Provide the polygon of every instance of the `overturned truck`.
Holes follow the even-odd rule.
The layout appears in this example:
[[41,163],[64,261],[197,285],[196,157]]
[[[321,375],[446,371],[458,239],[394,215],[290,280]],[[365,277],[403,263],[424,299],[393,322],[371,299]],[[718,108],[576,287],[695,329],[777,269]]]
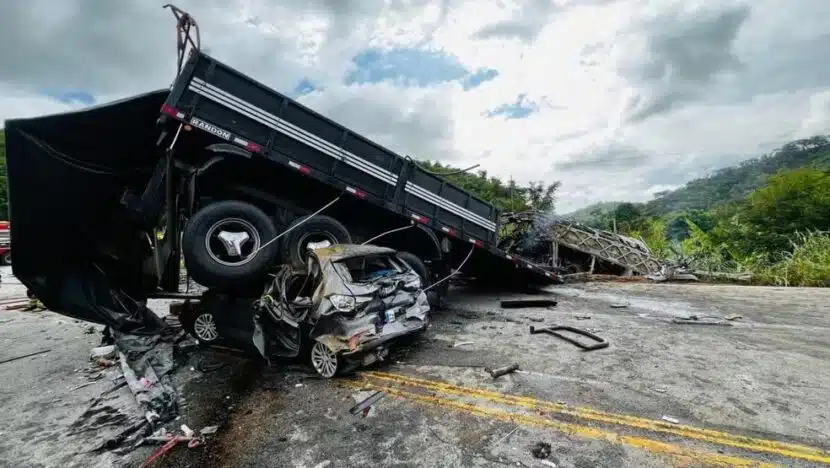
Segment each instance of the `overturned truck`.
[[[475,278],[522,283],[548,283],[558,280],[553,272],[539,263],[499,250],[499,210],[431,172],[231,68],[201,51],[193,41],[188,53],[180,42],[180,66],[172,87],[75,112],[5,122],[11,227],[15,245],[14,273],[51,311],[107,325],[116,332],[135,335],[158,335],[167,325],[146,307],[146,299],[163,297],[187,300],[187,310],[197,314],[209,306],[215,323],[230,316],[263,335],[256,343],[280,342],[289,353],[299,345],[297,336],[271,330],[277,321],[281,326],[300,316],[313,327],[320,313],[303,314],[303,302],[315,301],[361,317],[371,315],[375,333],[360,328],[361,336],[326,333],[314,335],[315,343],[329,343],[323,350],[355,353],[355,343],[367,343],[398,316],[371,299],[360,305],[358,293],[320,295],[327,285],[308,268],[343,274],[345,270],[323,264],[352,253],[365,263],[387,257],[386,274],[399,280],[378,283],[378,278],[340,281],[347,289],[363,282],[377,285],[363,290],[378,300],[397,296],[389,287],[409,291],[409,304],[403,307],[405,320],[415,304],[420,311],[425,290],[434,306],[448,293],[446,278],[458,269]],[[292,276],[284,271],[300,272],[318,292],[292,293],[279,314],[268,308],[265,297],[273,297],[276,279]],[[192,293],[180,287],[182,258],[186,273],[208,291]],[[358,248],[362,243],[390,249],[372,253]],[[314,332],[300,326],[296,332],[308,339]],[[337,254],[324,250],[340,245],[348,252]],[[347,347],[331,344],[332,335]],[[419,286],[409,281],[414,271]]]

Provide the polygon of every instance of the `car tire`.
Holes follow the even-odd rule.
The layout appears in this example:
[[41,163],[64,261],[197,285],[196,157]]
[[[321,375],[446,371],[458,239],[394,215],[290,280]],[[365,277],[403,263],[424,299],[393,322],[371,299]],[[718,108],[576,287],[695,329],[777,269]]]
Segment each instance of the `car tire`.
[[[207,287],[221,288],[249,284],[261,278],[273,264],[279,249],[278,242],[267,243],[276,237],[277,233],[273,222],[262,210],[251,204],[239,201],[221,201],[209,205],[196,212],[189,220],[183,233],[182,246],[186,269],[194,281]],[[245,236],[240,239],[239,235],[244,232]],[[239,248],[237,252],[231,246]]]
[[5,265],[11,265],[12,263],[12,255],[10,251],[9,251],[2,255],[0,259],[0,264]]
[[179,321],[182,326],[182,329],[196,339],[199,343],[206,344],[214,343],[220,338],[219,331],[219,327],[215,316],[209,312],[200,312],[193,310],[179,316]]
[[340,354],[321,341],[315,341],[312,346],[309,357],[311,365],[320,376],[328,380],[341,373],[343,369],[344,360]]
[[[308,243],[326,240],[333,244],[348,244],[353,241],[347,228],[337,220],[328,216],[318,215],[300,225],[287,234],[283,246],[283,262],[298,267],[304,267],[307,258],[304,252]],[[290,225],[289,229],[297,225],[308,217],[303,217],[296,220]]]

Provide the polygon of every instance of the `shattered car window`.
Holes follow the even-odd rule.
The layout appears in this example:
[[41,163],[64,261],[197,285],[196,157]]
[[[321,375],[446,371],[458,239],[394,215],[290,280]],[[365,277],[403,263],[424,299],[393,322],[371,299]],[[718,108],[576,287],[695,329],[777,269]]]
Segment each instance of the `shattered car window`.
[[389,255],[384,255],[380,256],[372,256],[346,259],[341,261],[335,262],[334,266],[343,277],[344,281],[357,283],[370,282],[382,278],[399,274],[408,271],[409,267],[401,261]]

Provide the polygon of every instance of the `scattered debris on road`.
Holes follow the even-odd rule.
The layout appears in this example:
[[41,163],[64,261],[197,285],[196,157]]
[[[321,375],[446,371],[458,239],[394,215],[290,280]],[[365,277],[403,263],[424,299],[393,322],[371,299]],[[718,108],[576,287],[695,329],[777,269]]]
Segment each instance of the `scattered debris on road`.
[[732,326],[732,323],[720,317],[689,315],[691,316],[672,319],[672,323],[679,324],[704,325],[725,326]]
[[51,351],[50,349],[46,349],[44,350],[43,350],[15,357],[6,359],[0,361],[0,364],[11,362],[29,357],[47,353]]
[[[554,326],[542,328],[535,328],[534,326],[530,326],[530,334],[547,333],[569,342],[577,346],[585,351],[591,351],[606,348],[609,346],[609,342],[603,338],[589,331],[569,326]],[[566,331],[586,337],[597,342],[593,344],[584,344],[575,339],[561,333],[561,331]]]
[[501,308],[536,308],[553,307],[557,305],[557,301],[549,299],[519,299],[517,300],[502,300],[500,303]]
[[613,303],[609,305],[612,308],[626,308],[630,305],[627,303]]
[[211,435],[215,434],[218,430],[219,426],[218,425],[215,425],[211,426],[207,426],[201,429],[200,432],[201,435]]
[[552,452],[552,448],[550,444],[545,442],[538,442],[531,448],[531,452],[534,458],[543,460],[549,458]]
[[375,404],[387,394],[381,391],[378,391],[373,393],[369,396],[362,400],[354,406],[349,410],[350,414],[355,415],[362,413],[364,417],[368,416],[370,411]]
[[71,388],[70,391],[74,391],[91,385],[97,382],[95,381],[97,380],[93,380],[76,386]]
[[518,363],[515,363],[510,365],[493,369],[486,366],[484,370],[490,374],[493,379],[495,379],[504,375],[517,371],[520,367]]
[[187,437],[191,437],[191,438],[195,435],[195,431],[194,431],[185,424],[181,424],[180,428],[185,436]]
[[664,421],[674,424],[679,424],[680,421],[678,419],[671,416],[664,415],[660,418]]
[[457,342],[449,346],[452,348],[455,348],[468,345],[471,345],[475,343],[474,341],[460,341],[462,342]]
[[106,346],[102,346],[91,349],[91,359],[96,360],[100,358],[103,359],[110,359],[115,358],[116,350],[114,345],[110,345]]

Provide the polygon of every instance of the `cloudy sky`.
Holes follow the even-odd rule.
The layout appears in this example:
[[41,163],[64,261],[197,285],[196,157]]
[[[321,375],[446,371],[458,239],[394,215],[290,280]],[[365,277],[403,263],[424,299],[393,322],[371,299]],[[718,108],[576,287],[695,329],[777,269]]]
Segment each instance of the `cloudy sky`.
[[[564,213],[600,200],[648,200],[653,192],[674,188],[695,177],[770,150],[791,139],[830,131],[830,0],[436,0],[178,0],[177,5],[192,13],[201,26],[203,49],[237,69],[401,153],[464,166],[478,163],[492,175],[524,181],[563,181],[557,212]],[[0,0],[0,121],[86,106],[169,85],[175,70],[175,28],[171,13],[154,0],[96,1],[92,0]]]

